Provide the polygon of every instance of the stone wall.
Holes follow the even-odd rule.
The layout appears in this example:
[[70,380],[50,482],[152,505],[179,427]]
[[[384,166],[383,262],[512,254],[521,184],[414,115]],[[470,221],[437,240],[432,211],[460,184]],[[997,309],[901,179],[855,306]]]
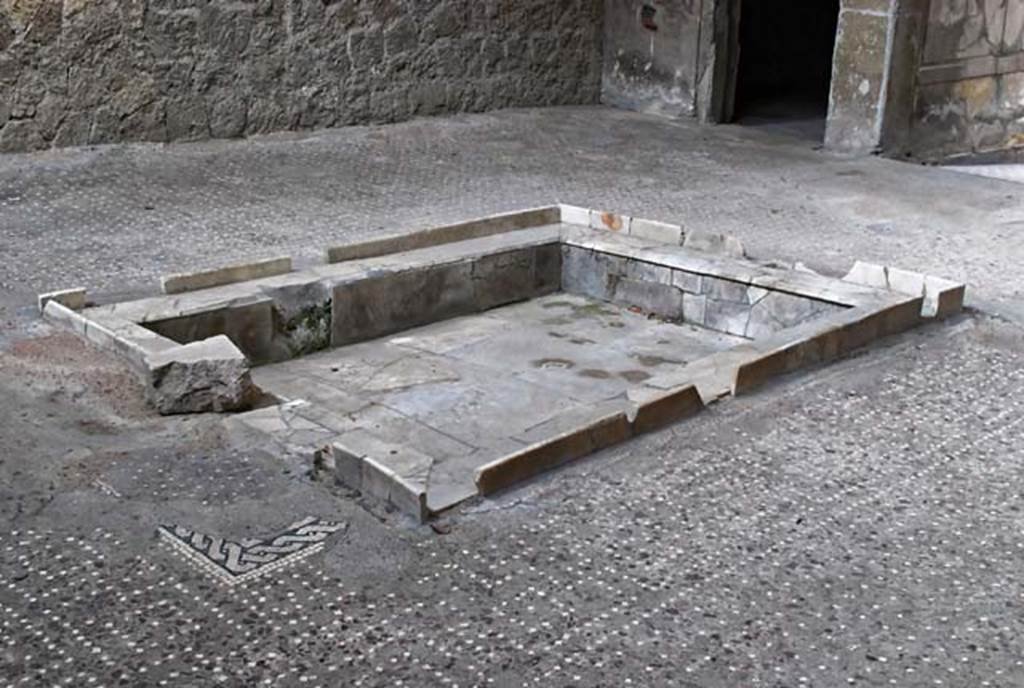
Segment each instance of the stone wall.
[[602,0],[123,0],[0,0],[0,152],[23,151],[50,147],[124,141],[164,141],[243,136],[251,133],[403,120],[414,116],[505,107],[598,102],[601,65]]
[[957,154],[986,152],[1024,146],[1024,3],[1019,0],[978,0],[971,2],[932,0],[924,29],[923,48],[918,75],[918,86],[910,126],[909,152],[917,157],[936,158]]
[[604,61],[601,99],[606,104],[673,117],[694,115],[696,106],[695,101],[701,21],[701,2],[697,0],[605,0]]

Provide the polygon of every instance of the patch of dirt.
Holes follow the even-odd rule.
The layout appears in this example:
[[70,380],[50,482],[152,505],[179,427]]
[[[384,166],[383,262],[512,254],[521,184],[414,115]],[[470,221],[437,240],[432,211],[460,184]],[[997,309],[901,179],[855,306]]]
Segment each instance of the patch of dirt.
[[114,357],[97,350],[71,333],[58,332],[53,334],[16,340],[4,351],[0,351],[0,375],[13,378],[19,384],[31,390],[34,396],[45,397],[56,403],[65,402],[130,419],[143,419],[155,415],[147,405],[143,386],[129,369]]

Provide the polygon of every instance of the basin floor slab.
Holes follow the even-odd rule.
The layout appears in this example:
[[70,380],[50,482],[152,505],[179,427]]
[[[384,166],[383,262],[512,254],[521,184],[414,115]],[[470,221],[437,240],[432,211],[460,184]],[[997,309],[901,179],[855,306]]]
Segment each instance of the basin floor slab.
[[266,391],[288,401],[303,400],[332,416],[330,426],[339,430],[365,428],[392,445],[412,443],[435,460],[427,495],[430,511],[442,510],[475,494],[474,469],[528,445],[529,430],[564,413],[583,413],[603,402],[624,404],[626,390],[658,373],[741,343],[744,339],[685,324],[663,322],[625,308],[576,295],[558,293],[474,315],[439,322],[386,337],[255,369],[253,378]]

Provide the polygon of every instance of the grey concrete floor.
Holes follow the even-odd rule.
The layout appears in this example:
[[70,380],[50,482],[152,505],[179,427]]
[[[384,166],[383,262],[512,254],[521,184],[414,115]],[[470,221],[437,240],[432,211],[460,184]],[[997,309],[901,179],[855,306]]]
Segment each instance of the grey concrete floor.
[[[0,158],[0,516],[0,680],[4,685],[617,686],[1024,686],[1024,449],[1024,307],[1024,196],[1016,184],[878,159],[845,160],[814,151],[809,144],[734,127],[704,128],[596,107],[504,112],[241,142],[105,148]],[[158,274],[283,252],[312,262],[327,243],[559,200],[736,233],[757,257],[801,262],[837,274],[859,257],[968,281],[972,311],[955,321],[896,338],[831,367],[788,379],[752,396],[715,405],[698,418],[598,455],[514,491],[464,507],[431,528],[368,513],[354,496],[312,480],[304,467],[262,456],[225,434],[219,417],[160,418],[147,411],[139,391],[119,364],[39,322],[29,308],[34,291],[88,285],[100,299],[153,292]],[[172,523],[237,541],[270,536],[307,515],[344,523],[316,554],[242,586],[226,588],[158,542],[155,528]]]

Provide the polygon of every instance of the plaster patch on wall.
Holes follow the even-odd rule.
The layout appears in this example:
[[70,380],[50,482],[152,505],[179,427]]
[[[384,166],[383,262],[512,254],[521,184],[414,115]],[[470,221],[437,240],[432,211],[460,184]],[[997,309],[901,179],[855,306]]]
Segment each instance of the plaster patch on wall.
[[602,83],[602,102],[611,105],[671,117],[691,116],[695,111],[695,76],[700,27],[700,8],[697,0],[605,0],[605,59]]

